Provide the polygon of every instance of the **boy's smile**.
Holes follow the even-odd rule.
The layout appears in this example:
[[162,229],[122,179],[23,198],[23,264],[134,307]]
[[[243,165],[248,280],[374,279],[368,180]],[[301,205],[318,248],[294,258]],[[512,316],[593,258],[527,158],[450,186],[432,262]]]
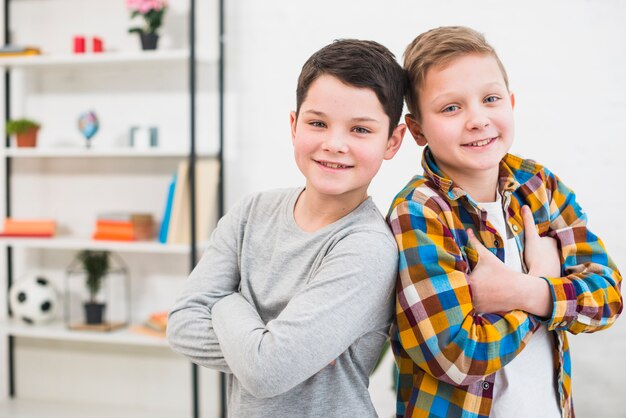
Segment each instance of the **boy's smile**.
[[[427,73],[422,87],[419,92],[419,103],[422,121],[417,121],[412,117],[407,117],[407,123],[411,132],[419,145],[428,145],[439,167],[454,181],[476,199],[482,198],[473,194],[477,185],[486,185],[495,187],[499,169],[499,163],[509,150],[513,140],[513,95],[509,93],[501,71],[495,59],[489,54],[467,54],[454,59],[446,66],[432,67]],[[494,199],[493,192],[488,200]]]
[[345,84],[337,78],[329,75],[322,75],[312,83],[302,104],[297,119],[295,112],[291,113],[292,138],[296,163],[306,178],[306,192],[310,198],[326,199],[331,197],[346,207],[355,207],[367,198],[367,189],[372,179],[379,169],[384,159],[390,159],[396,152],[400,144],[404,130],[404,124],[394,131],[392,138],[388,138],[390,121],[374,91],[368,88],[360,88]]

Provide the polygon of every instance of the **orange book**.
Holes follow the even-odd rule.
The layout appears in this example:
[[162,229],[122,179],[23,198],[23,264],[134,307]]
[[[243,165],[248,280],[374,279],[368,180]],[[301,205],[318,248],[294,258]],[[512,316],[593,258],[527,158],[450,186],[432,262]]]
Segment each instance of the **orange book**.
[[97,220],[96,225],[96,232],[98,233],[131,235],[136,240],[148,240],[154,238],[154,223],[151,217],[148,219],[140,219],[140,218],[127,221],[118,220],[102,219]]
[[135,236],[132,229],[128,230],[119,230],[103,228],[98,228],[93,234],[92,238],[96,240],[112,240],[133,241],[135,240]]
[[167,324],[168,311],[163,312],[159,312],[151,314],[148,319],[144,325],[154,330],[158,331],[165,332]]
[[6,236],[53,236],[56,231],[56,221],[48,219],[41,219],[19,220],[11,218],[6,218],[4,222],[4,229],[1,235]]

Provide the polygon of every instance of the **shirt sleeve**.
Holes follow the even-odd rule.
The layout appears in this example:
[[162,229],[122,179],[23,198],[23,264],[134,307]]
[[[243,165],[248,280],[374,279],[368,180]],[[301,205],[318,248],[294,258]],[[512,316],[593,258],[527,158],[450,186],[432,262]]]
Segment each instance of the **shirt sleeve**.
[[575,193],[561,182],[554,174],[546,170],[547,189],[552,192],[549,206],[550,220],[548,235],[558,240],[562,258],[564,277],[554,278],[544,278],[550,286],[554,308],[551,316],[545,322],[550,330],[567,330],[575,334],[582,332],[593,332],[609,327],[617,318],[623,309],[623,301],[620,289],[622,277],[615,264],[608,254],[603,243],[587,226],[587,216],[576,200]]
[[511,361],[522,349],[534,331],[538,319],[520,310],[499,314],[479,314],[474,310],[467,274],[469,261],[477,262],[477,253],[469,246],[461,248],[455,240],[455,234],[466,234],[464,230],[454,230],[448,225],[450,213],[434,205],[429,206],[413,201],[403,201],[396,206],[389,215],[389,220],[399,248],[399,271],[396,306],[397,336],[403,348],[417,366],[437,379],[453,385],[470,385],[495,372]]
[[276,318],[264,323],[253,306],[241,294],[234,294],[217,303],[213,310],[213,323],[227,362],[243,387],[256,397],[267,398],[286,392],[320,371],[349,348],[358,339],[372,330],[373,324],[381,324],[381,316],[387,319],[387,328],[391,321],[393,298],[393,290],[397,268],[397,251],[392,239],[379,233],[364,232],[350,234],[338,242],[324,258],[317,272],[299,292],[295,294],[283,310]]
[[240,279],[237,251],[239,231],[238,230],[240,209],[234,208],[219,221],[210,239],[208,247],[199,262],[185,282],[183,289],[169,315],[167,326],[167,339],[172,349],[198,365],[231,374],[230,368],[225,359],[213,327],[212,316],[212,309],[216,301],[238,290]]

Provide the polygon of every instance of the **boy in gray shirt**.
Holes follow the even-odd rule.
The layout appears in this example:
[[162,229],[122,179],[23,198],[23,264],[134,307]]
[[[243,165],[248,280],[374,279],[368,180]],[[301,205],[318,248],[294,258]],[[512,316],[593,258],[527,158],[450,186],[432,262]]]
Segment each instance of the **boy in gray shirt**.
[[402,100],[407,84],[406,75],[389,50],[373,41],[339,40],[317,51],[304,65],[298,81],[296,111],[291,113],[291,129],[296,163],[307,180],[304,187],[263,192],[244,198],[221,219],[211,237],[209,247],[192,273],[168,318],[168,340],[173,349],[200,365],[226,373],[229,417],[310,417],[377,416],[368,393],[369,377],[386,339],[392,318],[398,257],[395,240],[366,190],[384,160],[392,158],[400,147],[406,126],[398,124],[402,111]]

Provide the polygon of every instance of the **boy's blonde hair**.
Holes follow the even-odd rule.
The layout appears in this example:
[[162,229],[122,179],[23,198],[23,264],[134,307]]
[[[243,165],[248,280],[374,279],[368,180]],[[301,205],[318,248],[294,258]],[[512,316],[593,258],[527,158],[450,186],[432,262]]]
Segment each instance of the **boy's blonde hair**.
[[432,29],[417,36],[407,47],[404,53],[404,67],[408,74],[410,85],[405,96],[405,100],[409,111],[417,121],[421,121],[421,116],[419,108],[419,92],[423,85],[428,69],[445,66],[457,57],[473,53],[493,55],[501,70],[507,89],[509,88],[507,72],[492,46],[488,44],[483,35],[471,28],[459,26],[449,26]]

